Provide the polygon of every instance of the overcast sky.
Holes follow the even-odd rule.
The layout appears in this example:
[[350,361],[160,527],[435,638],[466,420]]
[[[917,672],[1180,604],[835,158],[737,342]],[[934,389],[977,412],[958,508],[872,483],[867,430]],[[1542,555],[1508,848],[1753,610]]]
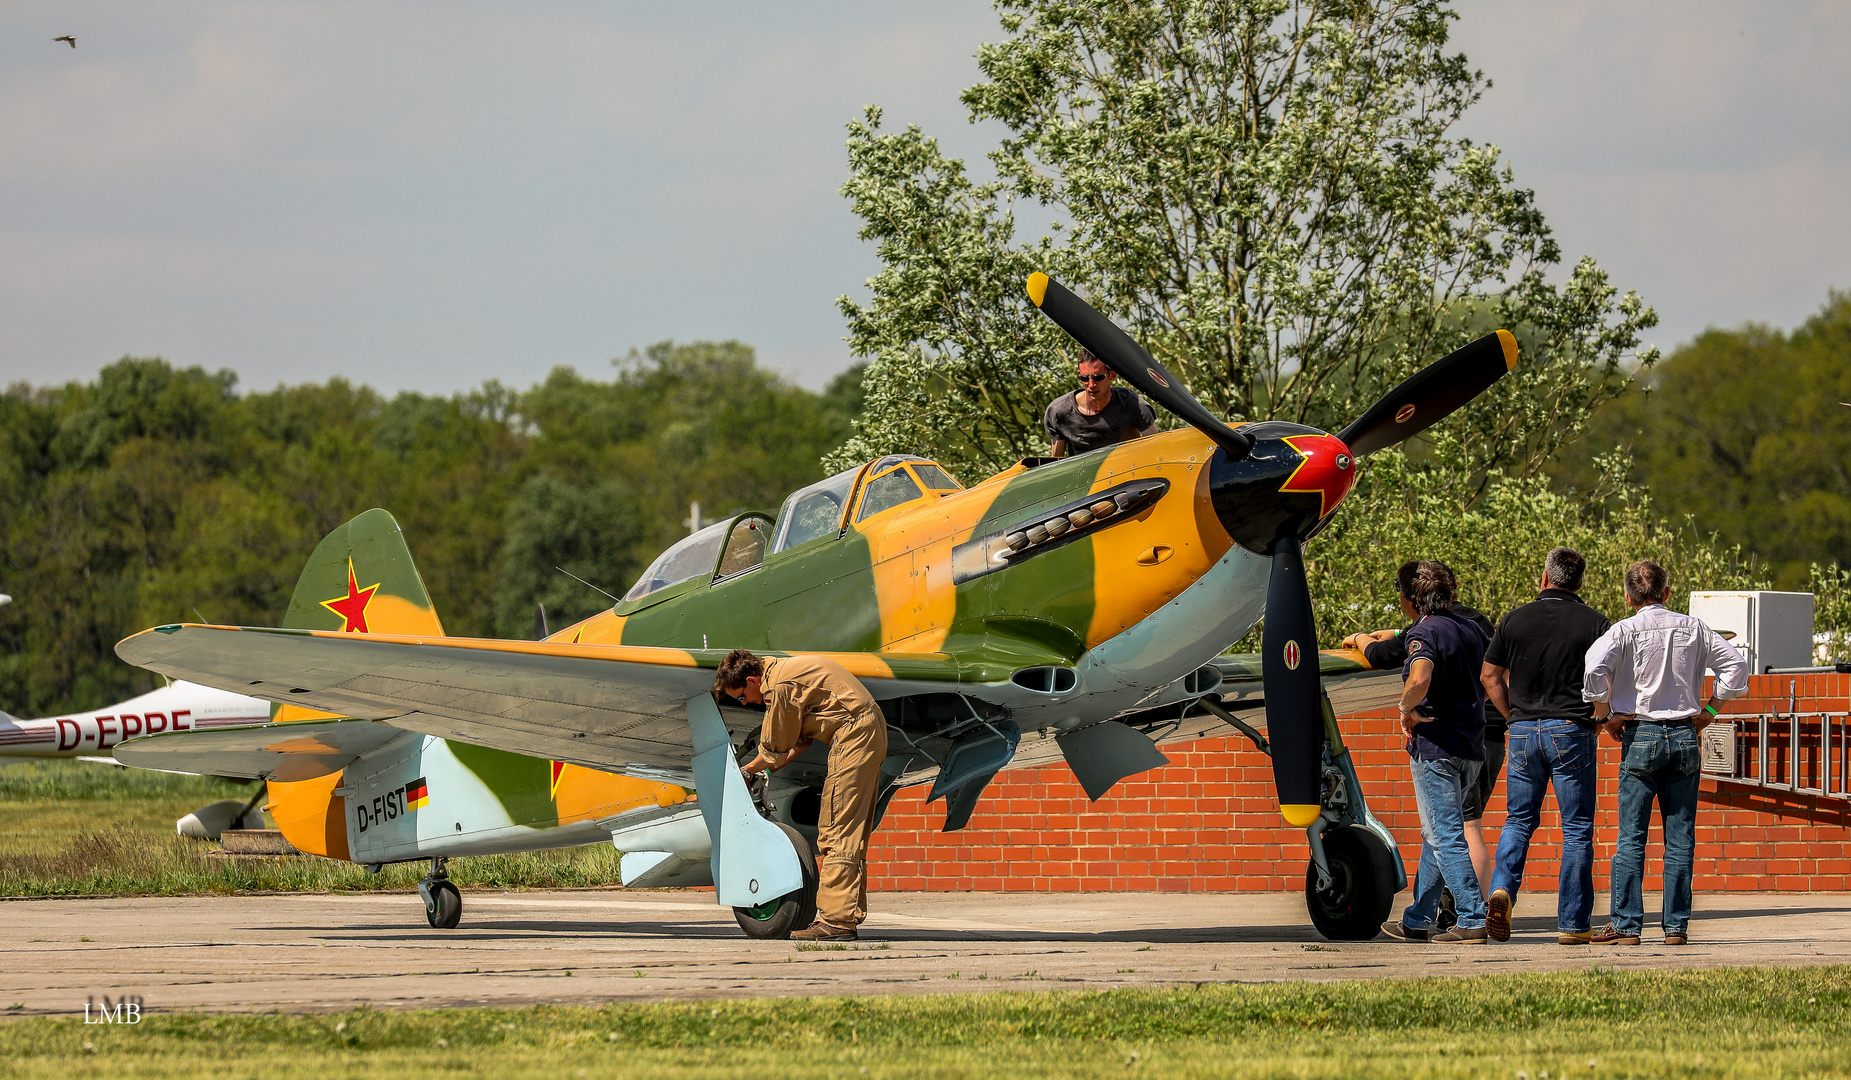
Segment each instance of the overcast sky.
[[[956,93],[978,79],[972,52],[1000,34],[987,3],[738,3],[196,2],[12,0],[0,8],[0,382],[84,379],[124,353],[237,370],[246,389],[343,375],[387,390],[460,391],[489,378],[524,387],[562,363],[602,377],[611,358],[661,339],[736,338],[758,346],[763,361],[814,387],[850,362],[834,297],[861,291],[876,262],[837,191],[845,175],[844,126],[867,102],[884,105],[890,126],[916,122],[956,154],[978,157],[996,133],[967,125]],[[1453,40],[1496,84],[1467,120],[1466,133],[1501,146],[1555,228],[1568,261],[1588,253],[1661,312],[1656,343],[1669,348],[1708,325],[1797,324],[1851,275],[1851,4],[1688,1],[1649,3],[1470,0]]]

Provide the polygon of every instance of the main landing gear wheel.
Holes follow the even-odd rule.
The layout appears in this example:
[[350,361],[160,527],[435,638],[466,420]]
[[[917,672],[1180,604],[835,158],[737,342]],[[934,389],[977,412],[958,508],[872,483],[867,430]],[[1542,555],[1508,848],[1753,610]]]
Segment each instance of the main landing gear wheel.
[[816,919],[816,899],[819,877],[814,856],[809,844],[795,829],[782,823],[776,823],[796,851],[802,870],[802,884],[799,889],[755,907],[734,907],[735,918],[747,937],[757,939],[787,939],[795,931],[809,927]]
[[1315,927],[1326,939],[1342,941],[1366,941],[1377,936],[1392,907],[1397,877],[1391,851],[1373,834],[1364,828],[1353,826],[1326,830],[1321,840],[1331,875],[1331,887],[1319,890],[1316,862],[1308,864],[1305,889],[1308,912]]
[[419,892],[425,906],[429,925],[437,929],[453,929],[459,925],[462,911],[462,902],[459,889],[448,879],[444,859],[432,859],[432,872],[419,882]]

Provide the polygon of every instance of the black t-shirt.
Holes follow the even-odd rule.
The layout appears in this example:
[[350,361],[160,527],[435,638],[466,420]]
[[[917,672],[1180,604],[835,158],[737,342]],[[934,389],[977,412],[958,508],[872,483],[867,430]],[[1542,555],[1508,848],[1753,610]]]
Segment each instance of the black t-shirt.
[[1070,454],[1077,454],[1135,438],[1155,422],[1154,410],[1133,389],[1114,386],[1106,408],[1096,415],[1089,416],[1078,410],[1077,390],[1063,395],[1050,404],[1044,416],[1044,429],[1050,441],[1065,440]]
[[[1510,670],[1509,695],[1512,720],[1572,719],[1591,726],[1593,722],[1593,704],[1582,699],[1585,655],[1594,642],[1608,630],[1611,621],[1568,590],[1545,589],[1536,601],[1517,607],[1501,622],[1486,652],[1485,662]],[[1497,712],[1494,706],[1487,705],[1487,714]]]
[[[1368,643],[1363,650],[1365,660],[1373,670],[1387,670],[1404,666],[1408,658],[1408,647],[1404,631],[1385,641]],[[1486,703],[1484,710],[1485,739],[1502,742],[1506,736],[1507,726],[1505,718],[1493,707]],[[1482,612],[1456,601],[1450,610],[1456,614],[1464,617],[1478,627],[1488,641],[1493,637],[1496,628]]]
[[1407,640],[1408,660],[1403,669],[1404,681],[1414,660],[1431,659],[1434,668],[1428,694],[1414,709],[1431,720],[1417,726],[1407,745],[1409,754],[1420,759],[1459,758],[1484,761],[1484,690],[1479,677],[1487,643],[1483,630],[1455,608],[1422,618],[1401,635]]

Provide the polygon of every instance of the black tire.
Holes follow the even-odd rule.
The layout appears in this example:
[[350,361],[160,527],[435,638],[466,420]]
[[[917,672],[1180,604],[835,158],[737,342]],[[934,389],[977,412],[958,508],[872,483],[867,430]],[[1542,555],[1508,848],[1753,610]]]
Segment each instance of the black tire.
[[1332,883],[1330,890],[1319,890],[1316,864],[1308,861],[1305,890],[1308,911],[1315,928],[1327,939],[1341,941],[1364,941],[1376,937],[1392,908],[1397,877],[1393,864],[1393,855],[1381,841],[1366,829],[1353,826],[1326,831],[1322,839],[1325,855],[1331,871]]
[[816,918],[816,898],[819,880],[814,854],[807,840],[791,826],[774,822],[786,836],[799,858],[803,883],[798,890],[753,908],[734,907],[735,917],[747,937],[755,939],[787,939],[795,931],[809,927]]
[[446,880],[436,882],[430,886],[431,903],[427,907],[427,920],[432,928],[441,929],[454,929],[459,925],[462,912],[462,902],[459,890],[450,882]]

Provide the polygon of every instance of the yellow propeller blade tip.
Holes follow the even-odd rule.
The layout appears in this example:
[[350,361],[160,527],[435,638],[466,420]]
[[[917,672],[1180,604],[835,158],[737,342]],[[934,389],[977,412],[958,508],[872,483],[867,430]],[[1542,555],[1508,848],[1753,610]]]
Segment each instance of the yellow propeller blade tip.
[[1049,277],[1045,273],[1037,272],[1030,275],[1027,280],[1027,291],[1032,301],[1038,308],[1042,306],[1049,282]]
[[1499,329],[1497,333],[1503,352],[1507,370],[1514,370],[1518,361],[1518,344],[1515,338],[1508,330]]
[[1282,815],[1289,825],[1300,828],[1305,828],[1312,824],[1322,812],[1321,806],[1313,804],[1281,804],[1280,808]]

